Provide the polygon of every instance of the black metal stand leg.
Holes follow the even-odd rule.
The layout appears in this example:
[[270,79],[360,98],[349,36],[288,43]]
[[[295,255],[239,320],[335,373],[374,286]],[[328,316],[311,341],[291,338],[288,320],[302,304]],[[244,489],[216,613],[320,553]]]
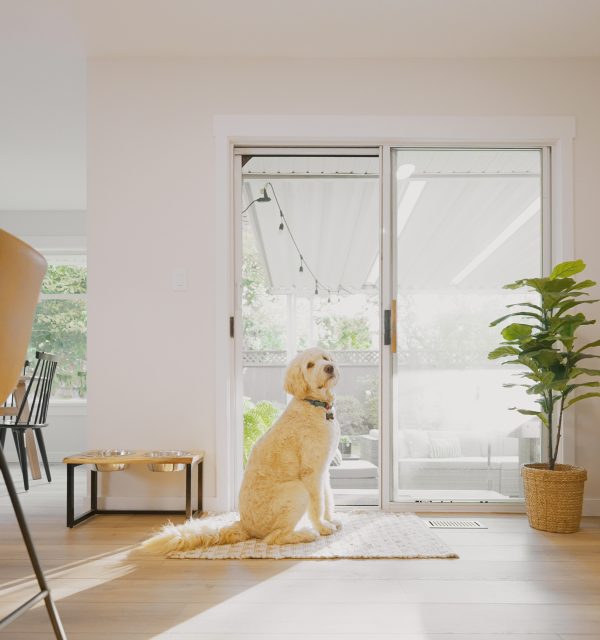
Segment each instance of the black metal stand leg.
[[5,440],[6,436],[6,428],[4,428],[0,427],[0,446],[3,447],[4,447]]
[[2,448],[0,448],[0,467],[23,539],[40,588],[40,593],[35,596],[0,621],[0,630],[30,608],[40,600],[44,599],[56,639],[66,640],[66,635],[60,617],[53,601],[31,537],[5,458]]
[[19,456],[23,478],[24,486],[25,490],[29,489],[28,475],[27,460],[27,452],[25,438],[25,434],[22,430],[17,433],[20,454]]
[[34,431],[42,459],[46,474],[48,482],[51,482],[51,477],[50,468],[44,441],[42,433],[40,429],[34,429]]
[[92,512],[97,510],[97,488],[98,472],[95,470],[91,470],[91,508]]
[[197,502],[198,512],[202,514],[203,502],[203,461],[200,461],[197,466],[197,489],[198,493],[197,498]]
[[85,513],[75,516],[74,495],[75,486],[74,479],[74,469],[81,464],[76,463],[67,463],[67,527],[72,528],[79,523],[84,521],[98,513],[97,506],[97,473],[95,470],[91,471],[91,509]]
[[19,467],[21,464],[21,454],[18,437],[16,431],[12,430],[12,434],[18,459],[19,463]]
[[74,517],[74,473],[75,465],[71,464],[67,464],[67,525],[69,528],[73,527]]
[[192,464],[186,464],[186,518],[188,519],[192,517],[191,496],[191,488]]

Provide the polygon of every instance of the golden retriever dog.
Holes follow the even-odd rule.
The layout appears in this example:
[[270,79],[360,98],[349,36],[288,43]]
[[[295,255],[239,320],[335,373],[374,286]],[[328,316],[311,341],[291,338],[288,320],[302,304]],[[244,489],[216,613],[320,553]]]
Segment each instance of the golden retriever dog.
[[[239,495],[239,521],[219,529],[207,527],[202,520],[192,519],[181,525],[166,524],[161,531],[142,544],[148,552],[165,553],[239,542],[254,538],[262,539],[269,544],[288,544],[314,541],[318,535],[330,535],[342,526],[334,517],[334,504],[329,477],[329,466],[338,446],[340,428],[333,414],[333,388],[338,381],[339,371],[328,352],[319,348],[311,348],[299,354],[288,366],[285,377],[284,390],[293,397],[281,416],[253,447],[245,471]],[[296,529],[297,525],[307,512],[312,528]]]

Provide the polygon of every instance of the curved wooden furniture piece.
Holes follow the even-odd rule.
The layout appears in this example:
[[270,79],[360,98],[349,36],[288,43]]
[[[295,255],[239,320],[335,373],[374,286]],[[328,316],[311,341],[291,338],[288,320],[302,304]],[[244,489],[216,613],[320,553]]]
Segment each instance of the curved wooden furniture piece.
[[[0,363],[0,404],[4,402],[16,385],[25,359],[41,284],[47,268],[46,260],[30,246],[4,231],[0,229],[0,352],[2,356]],[[66,638],[58,612],[53,601],[36,553],[18,497],[1,446],[0,449],[0,467],[30,559],[38,581],[40,592],[6,616],[0,622],[0,630],[40,601],[44,599],[56,638]]]

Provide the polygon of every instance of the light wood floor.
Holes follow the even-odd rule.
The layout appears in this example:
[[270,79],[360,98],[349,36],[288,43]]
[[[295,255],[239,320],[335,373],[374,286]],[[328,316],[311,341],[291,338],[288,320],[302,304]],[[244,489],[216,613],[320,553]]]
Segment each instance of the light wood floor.
[[[163,521],[157,516],[100,516],[70,531],[65,526],[65,484],[63,470],[58,466],[53,484],[37,481],[27,494],[20,495],[69,638],[86,640],[162,638],[166,639],[281,640],[360,638],[397,638],[401,640],[600,640],[600,519],[585,519],[582,532],[570,535],[546,534],[532,530],[522,515],[482,515],[489,530],[439,532],[461,556],[459,560],[211,561],[127,557],[127,551]],[[0,481],[0,614],[6,613],[36,590],[32,574],[3,486]],[[0,633],[0,639],[40,640],[53,637],[42,604]]]

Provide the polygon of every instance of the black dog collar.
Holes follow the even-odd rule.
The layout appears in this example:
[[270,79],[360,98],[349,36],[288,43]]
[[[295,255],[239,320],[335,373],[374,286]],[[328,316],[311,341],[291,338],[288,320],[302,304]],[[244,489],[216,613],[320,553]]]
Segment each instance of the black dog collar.
[[334,420],[334,415],[332,411],[333,405],[329,403],[323,401],[306,398],[305,401],[311,404],[316,407],[321,407],[326,409],[326,420]]

